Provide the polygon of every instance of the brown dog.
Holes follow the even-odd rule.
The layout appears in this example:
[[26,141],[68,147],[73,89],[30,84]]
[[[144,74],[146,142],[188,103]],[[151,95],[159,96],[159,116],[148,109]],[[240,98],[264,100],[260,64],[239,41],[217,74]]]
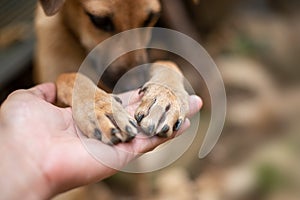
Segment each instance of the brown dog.
[[[89,137],[98,139],[108,144],[116,144],[120,142],[129,142],[137,133],[137,122],[148,136],[157,135],[163,137],[170,137],[174,130],[178,130],[183,121],[188,110],[188,95],[183,86],[183,77],[178,67],[172,62],[161,61],[152,64],[150,71],[151,79],[141,88],[142,100],[135,114],[135,120],[130,116],[114,96],[97,87],[90,79],[78,73],[72,73],[62,74],[68,72],[76,72],[87,54],[99,43],[117,33],[130,29],[146,26],[153,26],[157,20],[161,8],[158,0],[40,0],[40,6],[38,6],[36,19],[37,43],[36,60],[38,81],[54,81],[61,74],[57,80],[58,100],[68,106],[72,106],[74,118],[82,132]],[[138,50],[119,58],[110,66],[110,70],[105,75],[112,79],[130,68],[147,61],[147,55],[145,50]],[[139,41],[144,44],[149,43],[151,32],[145,34]],[[75,81],[80,82],[80,89],[76,95],[72,95]],[[115,47],[111,47],[108,52],[113,51]]]

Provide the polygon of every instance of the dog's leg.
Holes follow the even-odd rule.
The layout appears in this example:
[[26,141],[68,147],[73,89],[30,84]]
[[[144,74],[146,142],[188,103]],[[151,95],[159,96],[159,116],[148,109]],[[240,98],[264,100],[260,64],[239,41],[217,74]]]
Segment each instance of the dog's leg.
[[72,107],[73,116],[77,125],[86,136],[100,140],[108,144],[116,144],[120,142],[127,142],[133,139],[137,133],[137,126],[135,121],[122,106],[120,100],[112,95],[107,93],[100,89],[89,79],[85,76],[79,73],[70,73],[66,74],[63,74],[59,76],[56,82],[57,86],[57,98],[59,102]]
[[146,134],[150,136],[157,135],[163,137],[168,137],[172,136],[173,131],[178,130],[184,121],[189,108],[188,99],[188,93],[185,91],[183,81],[183,76],[181,72],[175,63],[167,61],[160,61],[152,64],[150,71],[151,79],[144,85],[140,91],[143,95],[141,103],[136,111],[135,116],[136,119]]

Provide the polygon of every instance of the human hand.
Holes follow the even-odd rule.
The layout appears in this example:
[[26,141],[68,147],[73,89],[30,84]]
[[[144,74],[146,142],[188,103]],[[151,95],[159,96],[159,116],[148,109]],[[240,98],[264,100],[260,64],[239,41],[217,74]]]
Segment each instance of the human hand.
[[[0,113],[0,154],[2,158],[2,163],[0,167],[0,173],[3,173],[2,177],[7,176],[7,181],[3,177],[0,181],[1,191],[2,196],[12,199],[19,198],[25,194],[29,197],[40,199],[48,198],[56,194],[70,189],[79,186],[99,181],[115,173],[123,166],[140,154],[150,151],[160,144],[170,139],[154,137],[149,138],[141,136],[137,137],[131,143],[123,143],[113,147],[98,142],[96,147],[98,152],[109,151],[111,156],[114,157],[113,161],[118,161],[119,165],[115,168],[104,165],[93,158],[86,149],[81,140],[95,144],[95,140],[83,138],[72,117],[72,113],[70,108],[60,108],[51,104],[55,101],[56,90],[54,84],[46,83],[27,90],[19,90],[11,94],[1,106]],[[130,101],[126,107],[129,112],[133,113],[138,104],[137,91],[119,95],[123,102],[128,102],[128,97],[133,97],[134,100]],[[199,111],[202,105],[200,98],[195,96],[190,96],[190,116]],[[189,125],[189,121],[187,120],[176,134],[182,133]],[[130,153],[120,153],[120,149],[124,152]]]

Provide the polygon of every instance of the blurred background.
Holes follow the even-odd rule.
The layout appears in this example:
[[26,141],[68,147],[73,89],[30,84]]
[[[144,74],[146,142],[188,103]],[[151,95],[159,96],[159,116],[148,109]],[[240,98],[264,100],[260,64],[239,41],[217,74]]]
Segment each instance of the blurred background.
[[[142,175],[120,173],[90,188],[88,194],[92,199],[100,190],[101,196],[96,199],[153,199],[191,200],[195,199],[204,200],[245,200],[249,199],[266,200],[300,200],[300,53],[300,0],[246,0],[242,1],[234,0],[219,1],[215,0],[163,0],[163,13],[159,25],[180,31],[192,37],[205,47],[216,63],[223,77],[227,95],[227,114],[226,123],[220,139],[211,153],[204,159],[198,159],[198,151],[209,122],[210,114],[210,101],[205,84],[200,77],[196,77],[191,69],[184,70],[186,76],[192,84],[197,94],[204,98],[204,107],[202,111],[198,134],[192,145],[182,157],[170,166],[160,171]],[[21,88],[28,88],[34,84],[32,72],[33,65],[34,39],[33,19],[36,0],[0,0],[0,103],[4,100],[11,91]],[[72,199],[81,199],[79,191]]]

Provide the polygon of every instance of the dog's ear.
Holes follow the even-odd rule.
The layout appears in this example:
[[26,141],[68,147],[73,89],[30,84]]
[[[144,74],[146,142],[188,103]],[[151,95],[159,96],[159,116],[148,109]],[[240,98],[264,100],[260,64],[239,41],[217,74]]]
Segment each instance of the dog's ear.
[[59,10],[63,5],[65,1],[66,0],[39,0],[45,13],[47,16],[51,16],[57,13]]

